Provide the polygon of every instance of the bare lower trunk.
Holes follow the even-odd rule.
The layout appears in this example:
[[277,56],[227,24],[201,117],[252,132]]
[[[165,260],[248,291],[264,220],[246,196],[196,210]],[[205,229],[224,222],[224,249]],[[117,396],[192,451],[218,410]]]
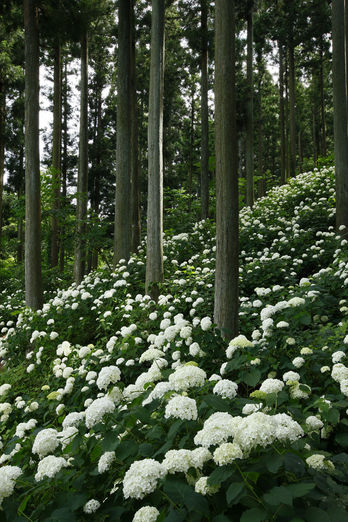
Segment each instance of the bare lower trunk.
[[[67,87],[67,63],[65,63],[64,68],[64,89],[63,102],[64,106],[63,125],[63,139],[62,162],[62,169],[61,190],[62,202],[64,206],[66,205],[67,185],[67,177],[68,135],[68,110]],[[65,247],[64,232],[62,229],[60,236],[59,263],[59,269],[62,273],[64,271],[65,259]]]
[[26,210],[25,217],[26,221],[25,236],[25,301],[27,306],[36,310],[42,307],[43,300],[41,270],[41,217],[40,194],[40,169],[39,146],[39,49],[38,16],[35,0],[24,0],[25,51],[25,178]]
[[2,212],[3,190],[4,166],[5,140],[4,141],[5,112],[5,91],[3,82],[0,79],[0,255],[2,249],[1,245],[2,239]]
[[208,28],[207,24],[208,10],[207,0],[201,0],[201,172],[200,176],[201,180],[200,184],[201,206],[201,218],[205,219],[209,217],[209,132],[208,109]]
[[285,133],[284,110],[284,78],[283,55],[283,49],[281,44],[278,40],[279,56],[279,112],[280,118],[279,117],[280,128],[280,181],[283,185],[286,181],[286,146]]
[[295,72],[294,53],[294,49],[293,42],[291,41],[288,48],[289,56],[289,99],[290,121],[290,177],[295,176],[296,172],[296,133],[295,110]]
[[146,268],[146,292],[154,298],[158,297],[160,290],[159,284],[163,281],[164,276],[163,269],[163,145],[163,98],[164,76],[164,15],[165,11],[164,0],[152,0],[152,9],[151,52],[148,132],[148,198],[147,221],[147,245]]
[[216,16],[215,39],[215,130],[216,174],[216,262],[215,285],[214,320],[225,338],[229,339],[238,334],[238,281],[239,277],[238,266],[238,198],[237,146],[236,125],[235,76],[235,25],[234,0],[216,0],[215,7]]
[[253,144],[253,102],[253,22],[252,3],[248,14],[247,25],[247,90],[246,113],[247,114],[246,121],[246,204],[252,208],[254,201],[254,157]]

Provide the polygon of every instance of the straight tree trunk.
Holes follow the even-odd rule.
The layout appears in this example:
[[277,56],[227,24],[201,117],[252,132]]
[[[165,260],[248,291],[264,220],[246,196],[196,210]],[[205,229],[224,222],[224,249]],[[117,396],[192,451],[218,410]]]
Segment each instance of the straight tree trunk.
[[294,51],[294,45],[291,37],[288,48],[289,60],[289,97],[290,119],[290,177],[295,176],[296,172],[296,132],[295,109],[295,74]]
[[52,154],[52,185],[53,203],[51,219],[51,246],[50,250],[51,266],[54,267],[58,265],[59,218],[58,216],[60,204],[60,186],[61,152],[61,131],[62,107],[61,58],[61,48],[59,39],[55,45],[54,54],[54,73],[53,118],[53,131]]
[[320,104],[321,128],[321,153],[324,158],[327,154],[326,141],[326,130],[325,107],[324,87],[323,58],[323,51],[322,44],[321,42],[319,52],[320,52],[319,75]]
[[5,127],[5,102],[6,98],[4,84],[0,79],[0,255],[2,248],[2,212],[3,190],[4,167],[5,151],[5,139],[4,135]]
[[336,185],[336,225],[338,229],[342,225],[347,226],[343,234],[348,237],[348,146],[347,123],[347,103],[345,65],[345,50],[344,5],[343,0],[333,0],[332,5],[332,30],[333,52],[333,91],[334,113],[334,147],[335,163]]
[[163,280],[164,276],[163,269],[163,145],[163,98],[164,76],[164,25],[165,5],[164,0],[152,0],[151,56],[150,71],[149,105],[148,128],[148,196],[147,219],[147,245],[146,268],[146,280],[145,285],[146,293],[150,294],[152,298],[156,299],[161,291],[159,285]]
[[[67,185],[67,173],[68,139],[68,101],[67,92],[68,86],[67,65],[67,61],[65,61],[64,68],[64,73],[63,104],[64,112],[63,112],[62,135],[63,139],[62,162],[61,164],[62,168],[61,191],[62,201],[64,206],[66,205]],[[60,272],[64,272],[65,256],[65,245],[64,236],[61,230],[60,238],[59,261],[59,268]]]
[[75,282],[80,283],[85,273],[85,269],[87,253],[86,244],[88,188],[88,36],[86,31],[81,38],[81,81],[80,104],[80,131],[79,154],[79,167],[77,189],[77,203],[75,248],[74,271],[74,276]]
[[118,73],[117,116],[117,159],[116,182],[115,215],[114,244],[114,268],[121,259],[129,260],[131,249],[131,201],[130,197],[131,193],[131,97],[130,89],[131,65],[131,2],[128,0],[119,0],[119,23],[118,53],[119,67]]
[[259,198],[265,196],[265,187],[263,169],[263,145],[262,122],[262,79],[264,72],[264,65],[262,62],[262,56],[260,52],[257,56],[258,82],[258,107],[257,130],[258,142],[257,151],[257,155],[258,177],[259,177],[258,184],[258,188],[257,193]]
[[39,146],[39,47],[38,14],[35,0],[24,0],[25,55],[25,188],[26,208],[25,217],[26,221],[25,232],[25,305],[35,310],[42,308],[43,300],[41,269],[41,215],[40,192],[40,169]]
[[190,130],[190,138],[189,161],[189,207],[188,209],[190,215],[192,208],[193,176],[193,159],[194,137],[194,85],[191,92],[191,107]]
[[216,172],[216,261],[214,311],[214,321],[220,329],[224,338],[229,339],[238,334],[238,281],[239,277],[238,248],[238,181],[237,158],[236,107],[235,82],[235,2],[231,0],[216,0],[215,7],[216,18],[215,23],[215,138]]
[[251,3],[249,13],[248,11],[247,26],[247,90],[246,113],[246,205],[252,207],[254,203],[254,162],[253,139],[253,90],[253,3]]
[[201,169],[200,176],[201,180],[200,184],[201,206],[201,218],[206,220],[209,216],[209,132],[208,109],[208,26],[207,22],[208,14],[208,9],[207,0],[201,0]]
[[283,185],[286,181],[286,145],[285,132],[284,109],[284,76],[283,53],[283,49],[282,45],[280,41],[278,41],[279,57],[279,112],[280,134],[280,180]]
[[130,70],[131,74],[130,81],[131,122],[131,214],[132,224],[131,251],[135,252],[140,244],[141,240],[141,226],[139,176],[139,146],[138,123],[138,113],[136,87],[136,53],[135,30],[134,5],[134,0],[132,0],[131,25],[131,43]]

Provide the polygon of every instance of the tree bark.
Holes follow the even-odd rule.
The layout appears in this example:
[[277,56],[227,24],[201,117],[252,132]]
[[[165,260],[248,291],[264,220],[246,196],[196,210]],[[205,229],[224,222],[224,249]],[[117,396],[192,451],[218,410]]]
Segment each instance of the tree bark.
[[117,117],[117,155],[115,213],[114,244],[114,267],[122,259],[129,260],[131,249],[131,209],[130,205],[131,185],[131,103],[130,82],[131,72],[130,68],[131,56],[131,3],[127,0],[119,0],[119,23],[118,52],[119,68],[118,72]]
[[288,47],[289,63],[289,96],[290,118],[290,177],[295,176],[296,172],[296,131],[295,108],[295,73],[294,50],[294,44],[291,36]]
[[207,0],[201,0],[201,170],[200,174],[201,180],[200,186],[201,204],[201,218],[206,220],[209,216],[209,131],[208,108],[208,26],[207,22],[208,14],[208,9]]
[[5,116],[5,110],[6,96],[5,91],[4,84],[0,79],[0,255],[2,248],[2,213],[3,191],[4,166],[5,152]]
[[247,20],[247,89],[246,112],[246,205],[252,207],[254,203],[254,161],[253,138],[253,130],[254,132],[253,123],[253,3],[251,2]]
[[216,0],[215,7],[216,19],[215,24],[215,138],[216,172],[216,260],[215,287],[214,316],[215,322],[220,329],[224,338],[229,339],[238,334],[238,281],[239,277],[238,246],[238,181],[237,158],[236,109],[235,80],[235,2],[231,0]]
[[60,204],[60,179],[61,157],[61,124],[62,116],[61,69],[61,48],[59,40],[56,43],[54,51],[54,78],[53,123],[52,161],[52,188],[53,202],[51,220],[51,249],[50,247],[51,266],[54,267],[58,265],[58,260],[59,218],[58,216]]
[[192,210],[193,184],[193,173],[194,141],[194,86],[193,84],[191,94],[191,106],[190,129],[190,135],[189,158],[189,185],[188,189],[189,195],[189,200],[188,211],[190,215]]
[[278,41],[279,57],[279,111],[280,119],[279,117],[280,131],[280,179],[282,185],[286,182],[286,145],[285,132],[284,109],[284,76],[283,53],[283,49],[282,45],[280,41]]
[[79,167],[77,189],[76,233],[75,242],[74,277],[76,282],[80,283],[85,273],[85,269],[87,253],[86,249],[87,213],[88,191],[88,36],[86,31],[81,38],[81,81],[80,104],[80,131],[79,154]]
[[[62,162],[61,164],[62,168],[61,191],[62,201],[64,207],[66,206],[67,184],[67,172],[68,150],[68,100],[67,91],[68,87],[67,64],[67,60],[64,65],[64,85],[63,90],[63,121],[62,128],[63,138]],[[64,272],[65,256],[65,243],[64,238],[62,232],[60,235],[59,264],[59,268],[60,272]]]
[[159,283],[163,282],[164,275],[163,270],[163,146],[163,98],[164,76],[164,19],[165,9],[164,0],[152,0],[151,56],[150,71],[149,106],[148,129],[148,197],[147,220],[147,245],[146,268],[146,280],[145,284],[146,292],[155,298],[160,294]]
[[40,169],[39,146],[39,47],[38,14],[35,0],[24,0],[25,55],[25,187],[26,208],[25,217],[26,221],[25,234],[25,305],[35,310],[42,308],[43,300],[41,270],[41,215],[40,192]]
[[348,146],[347,123],[347,99],[346,88],[345,65],[345,51],[344,4],[342,0],[333,0],[332,5],[332,31],[333,53],[333,91],[334,113],[334,147],[335,163],[336,185],[336,225],[338,229],[342,225],[347,226],[342,235],[348,236]]
[[319,51],[320,55],[319,72],[319,79],[320,101],[320,105],[321,127],[321,153],[324,158],[327,154],[326,139],[326,129],[325,108],[324,85],[323,60],[324,62],[323,56],[323,52],[322,43],[321,41]]

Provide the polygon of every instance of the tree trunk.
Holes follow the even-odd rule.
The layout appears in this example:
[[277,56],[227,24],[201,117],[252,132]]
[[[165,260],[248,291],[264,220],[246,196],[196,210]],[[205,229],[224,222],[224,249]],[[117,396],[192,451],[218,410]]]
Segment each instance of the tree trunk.
[[209,216],[209,131],[208,108],[208,27],[207,23],[208,13],[208,9],[207,0],[201,0],[201,170],[200,176],[201,178],[200,188],[201,204],[201,218],[206,220]]
[[282,45],[280,41],[278,41],[279,57],[279,111],[280,119],[279,117],[280,129],[280,181],[283,185],[286,181],[286,145],[285,132],[284,109],[284,77],[283,54],[283,49]]
[[324,85],[323,60],[323,52],[322,43],[321,41],[319,53],[320,52],[319,76],[320,103],[321,127],[321,154],[324,158],[327,154],[326,143],[326,131],[325,108]]
[[87,217],[88,187],[88,38],[87,32],[82,36],[81,43],[81,81],[80,104],[80,126],[79,159],[79,167],[77,189],[76,231],[75,244],[74,275],[75,282],[80,283],[85,273],[85,269],[87,253],[86,245]]
[[235,2],[231,0],[216,0],[215,7],[216,19],[215,24],[215,142],[216,164],[216,262],[215,285],[214,320],[227,340],[238,334],[238,281],[239,277],[238,250],[238,180],[237,157],[236,112],[235,77]]
[[122,259],[128,260],[130,255],[131,247],[131,210],[130,206],[131,182],[131,106],[130,79],[131,73],[130,69],[131,53],[131,3],[127,0],[119,0],[119,25],[118,52],[119,68],[118,72],[117,117],[117,159],[116,182],[115,216],[114,239],[114,267]]
[[41,270],[41,215],[40,192],[40,169],[39,146],[39,47],[38,14],[35,0],[24,0],[25,55],[25,186],[26,208],[25,217],[26,221],[25,234],[25,305],[35,310],[42,308],[43,300]]
[[2,242],[2,212],[3,190],[4,166],[5,144],[5,138],[4,134],[5,128],[5,106],[6,98],[4,84],[0,79],[0,255],[2,248],[1,244]]
[[152,0],[151,56],[150,71],[149,105],[148,128],[148,197],[147,220],[147,245],[146,268],[146,293],[150,294],[153,298],[157,298],[160,292],[159,283],[163,282],[163,180],[163,98],[164,76],[164,19],[165,9],[164,0]]
[[262,122],[262,78],[264,71],[264,65],[262,62],[262,57],[260,53],[257,56],[258,82],[258,109],[257,130],[258,142],[257,151],[257,155],[258,177],[259,177],[258,184],[258,189],[257,193],[259,198],[265,196],[265,187],[263,169],[263,145]]
[[248,13],[247,24],[247,89],[246,112],[246,205],[252,207],[254,203],[254,167],[253,134],[254,129],[253,126],[253,4],[251,1],[250,9]]
[[136,56],[134,8],[134,0],[132,0],[131,25],[131,45],[130,68],[131,75],[130,86],[131,118],[131,212],[132,226],[131,251],[135,252],[140,244],[141,240],[141,229],[139,177],[139,161],[138,112],[137,105],[136,82]]
[[52,186],[53,202],[51,220],[51,246],[50,250],[51,266],[54,267],[58,265],[58,236],[59,218],[58,216],[60,204],[60,179],[61,157],[61,130],[62,110],[61,99],[62,101],[61,85],[61,49],[59,40],[56,44],[54,51],[54,73],[53,118],[53,132],[52,155]]
[[[64,109],[63,116],[63,139],[62,162],[62,168],[61,193],[63,206],[66,207],[67,183],[67,172],[68,150],[68,100],[67,91],[68,87],[67,66],[67,60],[64,66],[64,78],[63,101],[63,105]],[[60,238],[59,261],[59,268],[60,272],[64,272],[65,256],[65,243],[62,231],[61,230]]]
[[189,204],[188,211],[191,215],[192,207],[192,203],[193,181],[193,164],[194,150],[193,152],[194,146],[194,86],[192,86],[191,97],[191,107],[190,130],[190,136],[189,159],[189,191],[188,189],[189,195]]
[[294,51],[294,45],[291,37],[288,48],[289,60],[289,95],[290,117],[290,177],[295,176],[296,172],[296,132],[295,109],[295,74]]
[[342,225],[347,226],[343,234],[348,237],[348,146],[347,123],[347,97],[346,92],[345,59],[344,4],[342,0],[333,0],[332,5],[332,30],[333,52],[333,91],[334,113],[334,146],[335,162],[336,184],[336,225],[338,229]]

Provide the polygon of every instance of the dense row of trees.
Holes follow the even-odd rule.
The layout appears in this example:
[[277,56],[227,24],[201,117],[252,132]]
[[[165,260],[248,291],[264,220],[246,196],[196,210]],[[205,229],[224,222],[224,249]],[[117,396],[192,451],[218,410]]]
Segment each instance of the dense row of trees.
[[[347,80],[345,53],[344,0],[333,0],[333,77],[331,73],[331,7],[327,0],[250,0],[241,3],[224,0],[216,0],[215,5],[207,0],[153,0],[152,5],[142,0],[60,0],[54,3],[48,0],[24,0],[24,8],[14,1],[6,0],[0,8],[0,255],[7,256],[1,236],[3,225],[15,216],[18,236],[17,260],[22,261],[24,219],[21,207],[25,187],[25,264],[27,305],[37,309],[42,305],[41,250],[45,264],[63,269],[67,260],[73,259],[75,281],[80,282],[87,271],[98,266],[98,255],[108,257],[101,246],[107,244],[113,228],[113,264],[128,258],[141,242],[141,223],[147,219],[147,247],[146,290],[156,298],[163,280],[163,186],[170,188],[185,187],[188,198],[187,211],[194,220],[194,200],[200,201],[198,215],[203,218],[215,215],[214,201],[208,194],[216,188],[217,257],[215,303],[216,323],[230,333],[237,333],[238,269],[238,206],[243,199],[249,206],[274,183],[283,183],[297,172],[314,165],[332,151],[334,121],[337,176],[338,225],[348,224],[347,209]],[[53,124],[41,163],[47,171],[40,176],[39,139],[39,63],[53,74],[49,95],[53,116]],[[74,139],[73,126],[75,110],[71,78],[78,62],[80,66],[80,99],[78,140]],[[214,67],[215,71],[215,116],[212,102]],[[7,180],[4,192],[3,181],[5,171]],[[41,238],[40,221],[45,229]]]

